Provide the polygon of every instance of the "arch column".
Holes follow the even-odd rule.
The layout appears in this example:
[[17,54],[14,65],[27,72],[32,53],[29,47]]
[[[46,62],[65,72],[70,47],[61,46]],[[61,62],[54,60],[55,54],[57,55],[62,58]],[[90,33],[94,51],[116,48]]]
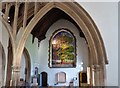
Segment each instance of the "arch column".
[[[17,86],[19,82],[20,74],[21,65],[20,67],[21,61],[21,56],[18,56],[20,57],[16,57],[18,58],[13,61],[12,72],[12,78],[11,76],[12,82],[12,86]],[[30,59],[30,58],[29,54],[26,48],[25,47],[23,53],[25,57],[25,64],[26,62],[25,68],[27,68],[26,72],[27,70],[27,74],[25,74],[25,78],[28,83],[30,80],[31,64]],[[16,56],[17,56],[17,55],[16,54]],[[18,59],[18,60],[17,61],[17,59]],[[19,62],[19,60],[20,60],[20,61]]]
[[2,44],[1,43],[0,41],[0,87],[5,86],[5,73],[6,75],[5,71],[6,65],[6,61],[5,52]]
[[12,81],[11,79],[12,83],[11,81],[10,86],[17,86],[19,81],[20,75],[20,67],[21,69],[20,65],[15,65],[13,66],[12,67]]
[[105,73],[104,69],[105,69],[104,65],[93,65],[92,68],[92,74],[93,80],[92,78],[93,82],[93,86],[105,86]]
[[13,27],[12,34],[15,40],[15,46],[11,48],[14,48],[13,56],[13,60],[12,71],[12,75],[11,79],[12,83],[12,86],[16,86],[18,84],[20,73],[20,64],[17,63],[18,60],[16,52],[17,46],[16,40],[17,38],[16,39],[17,35],[16,37],[17,33],[17,28],[18,16],[20,3],[19,2],[15,2],[15,9],[14,16]]
[[26,48],[25,47],[23,53],[25,57],[25,64],[26,62],[25,69],[25,78],[27,82],[30,82],[30,77],[31,69],[31,65],[30,56]]
[[14,17],[13,28],[13,36],[16,41],[17,29],[17,25],[18,21],[16,20],[18,20],[18,16],[20,3],[16,2],[15,7]]
[[9,86],[10,84],[11,76],[12,70],[12,66],[11,68],[13,60],[13,56],[12,47],[10,39],[9,40],[8,49],[7,62],[7,70],[6,74],[7,72],[6,82],[6,86]]

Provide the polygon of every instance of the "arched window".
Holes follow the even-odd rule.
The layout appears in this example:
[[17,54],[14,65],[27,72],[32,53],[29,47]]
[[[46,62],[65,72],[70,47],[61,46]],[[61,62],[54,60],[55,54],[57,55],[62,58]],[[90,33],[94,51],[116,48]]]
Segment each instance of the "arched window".
[[54,32],[50,39],[50,44],[49,44],[50,46],[49,49],[50,47],[49,52],[49,67],[76,67],[76,41],[75,37],[71,31],[65,28],[61,28]]

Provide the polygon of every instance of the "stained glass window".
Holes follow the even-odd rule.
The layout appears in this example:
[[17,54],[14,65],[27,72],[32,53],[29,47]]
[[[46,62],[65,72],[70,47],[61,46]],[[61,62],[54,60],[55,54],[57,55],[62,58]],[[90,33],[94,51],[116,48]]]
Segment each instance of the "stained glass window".
[[75,37],[71,31],[65,28],[61,28],[54,32],[50,40],[50,44],[49,59],[49,67],[76,67],[76,41]]

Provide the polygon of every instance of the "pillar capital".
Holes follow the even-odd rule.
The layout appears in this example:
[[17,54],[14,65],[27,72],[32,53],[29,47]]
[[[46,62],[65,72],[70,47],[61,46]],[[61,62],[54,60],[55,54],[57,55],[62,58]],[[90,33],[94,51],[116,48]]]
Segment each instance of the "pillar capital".
[[20,68],[22,67],[19,66],[12,66],[12,71],[15,72],[20,72]]
[[8,2],[7,4],[6,2],[6,5],[9,9],[12,5],[12,4]]
[[12,86],[17,86],[19,81],[20,75],[20,69],[21,67],[17,65],[13,66],[12,67],[12,77],[11,78],[12,82]]
[[21,3],[20,2],[16,2],[15,6],[16,6],[18,9]]
[[104,86],[105,84],[104,74],[105,74],[104,70],[103,65],[92,65],[92,76],[93,78],[92,79],[94,80],[93,83],[94,86]]
[[93,70],[96,71],[100,71],[101,70],[101,66],[99,65],[92,65]]

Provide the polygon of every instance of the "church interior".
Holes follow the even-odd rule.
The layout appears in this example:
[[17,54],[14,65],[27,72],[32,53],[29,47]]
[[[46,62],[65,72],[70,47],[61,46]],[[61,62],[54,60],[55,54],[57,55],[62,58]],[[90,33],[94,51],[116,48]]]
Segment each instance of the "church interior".
[[55,86],[68,86],[72,87],[77,86],[79,87],[84,86],[118,86],[118,40],[117,42],[118,36],[118,27],[117,29],[118,24],[117,3],[115,2],[77,2],[79,1],[71,2],[45,2],[44,0],[40,2],[36,1],[21,1],[17,0],[13,1],[4,1],[0,3],[0,47],[0,87],[5,86],[20,86],[22,81],[26,82],[30,86],[54,87]]

